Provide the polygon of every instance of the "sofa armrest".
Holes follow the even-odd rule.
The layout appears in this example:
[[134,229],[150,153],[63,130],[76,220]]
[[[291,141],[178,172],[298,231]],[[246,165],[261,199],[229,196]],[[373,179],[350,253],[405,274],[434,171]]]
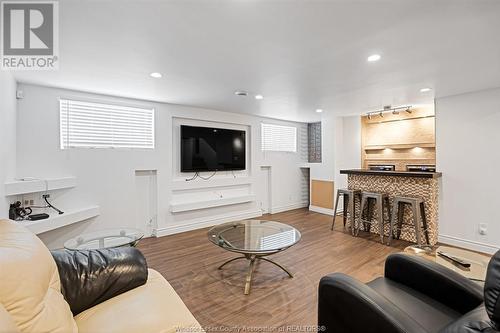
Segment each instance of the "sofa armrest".
[[441,265],[426,259],[414,256],[399,253],[388,256],[385,263],[385,277],[391,280],[407,286],[428,296],[463,314],[468,312],[480,305],[483,301],[483,289],[479,284],[475,283],[461,275]]
[[424,328],[384,297],[379,294],[368,286],[344,274],[339,273],[335,273],[322,278],[319,285],[318,306],[318,326],[325,328],[322,332],[353,332],[374,333],[378,332],[391,333],[407,333],[426,332]]
[[73,313],[75,315],[89,308],[116,296],[146,283],[148,275],[146,259],[138,249],[131,247],[120,247],[116,248],[93,250],[70,250],[64,249],[51,251],[57,265],[61,283],[61,290]]

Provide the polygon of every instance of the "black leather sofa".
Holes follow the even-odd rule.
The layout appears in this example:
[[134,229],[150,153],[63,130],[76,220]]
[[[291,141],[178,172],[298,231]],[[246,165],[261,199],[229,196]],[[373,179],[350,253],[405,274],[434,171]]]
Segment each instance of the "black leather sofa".
[[382,333],[405,332],[473,333],[478,332],[492,333],[500,332],[500,250],[492,258],[489,264],[484,288],[459,274],[440,265],[425,259],[403,254],[393,254],[386,259],[384,276],[364,284],[349,276],[339,273],[332,274],[322,278],[319,285],[318,325],[323,328],[323,332],[337,333],[356,332],[365,333],[378,332]]

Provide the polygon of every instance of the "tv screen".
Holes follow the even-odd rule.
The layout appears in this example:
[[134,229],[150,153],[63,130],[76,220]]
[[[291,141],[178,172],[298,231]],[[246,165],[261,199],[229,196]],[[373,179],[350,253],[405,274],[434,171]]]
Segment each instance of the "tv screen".
[[213,171],[234,170],[245,170],[245,131],[216,128],[202,127],[197,127],[181,125],[181,172]]

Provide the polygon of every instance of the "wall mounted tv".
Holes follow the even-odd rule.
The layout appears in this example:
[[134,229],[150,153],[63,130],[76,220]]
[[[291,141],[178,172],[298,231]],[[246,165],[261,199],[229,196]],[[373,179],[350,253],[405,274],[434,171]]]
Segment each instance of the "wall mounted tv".
[[218,128],[200,127],[181,125],[181,172],[221,171],[228,170],[244,170],[246,153],[245,150],[245,131]]

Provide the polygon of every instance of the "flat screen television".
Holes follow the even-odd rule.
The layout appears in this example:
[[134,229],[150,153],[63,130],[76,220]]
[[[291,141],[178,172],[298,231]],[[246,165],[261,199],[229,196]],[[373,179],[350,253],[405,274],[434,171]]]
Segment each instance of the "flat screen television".
[[245,131],[218,128],[200,127],[181,125],[181,172],[219,171],[230,170],[244,170],[246,153],[245,148]]

